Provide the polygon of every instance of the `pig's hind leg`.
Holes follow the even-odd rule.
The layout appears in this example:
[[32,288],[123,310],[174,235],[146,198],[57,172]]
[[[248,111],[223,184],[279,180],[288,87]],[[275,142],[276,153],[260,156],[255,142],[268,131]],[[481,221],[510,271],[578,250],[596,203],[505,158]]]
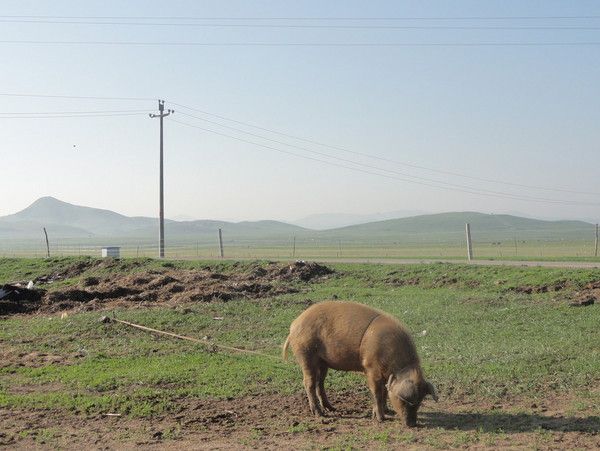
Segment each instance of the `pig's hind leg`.
[[303,355],[299,355],[298,360],[302,368],[304,385],[309,403],[311,413],[318,416],[324,416],[324,414],[317,396],[317,391],[319,384],[319,364],[314,357]]
[[335,411],[335,409],[330,403],[326,394],[324,386],[325,379],[327,375],[328,370],[328,366],[325,362],[321,361],[319,368],[318,381],[318,388],[317,395],[321,405],[323,409],[331,411]]

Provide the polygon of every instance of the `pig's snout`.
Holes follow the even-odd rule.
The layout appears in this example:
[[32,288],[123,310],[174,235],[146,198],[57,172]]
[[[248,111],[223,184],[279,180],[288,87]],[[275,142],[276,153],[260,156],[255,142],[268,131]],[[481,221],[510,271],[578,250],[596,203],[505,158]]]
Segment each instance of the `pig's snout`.
[[416,427],[417,423],[417,410],[413,408],[407,408],[405,414],[405,422],[406,426],[411,427]]

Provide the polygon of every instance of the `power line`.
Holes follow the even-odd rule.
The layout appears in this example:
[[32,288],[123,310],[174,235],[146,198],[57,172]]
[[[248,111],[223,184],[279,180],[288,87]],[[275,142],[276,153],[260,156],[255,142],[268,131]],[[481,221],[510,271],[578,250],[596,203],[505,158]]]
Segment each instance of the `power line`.
[[39,94],[17,93],[0,93],[0,96],[13,97],[22,97],[45,98],[75,99],[94,100],[120,100],[143,101],[155,101],[155,98],[139,97],[118,97],[96,96],[84,96],[62,95],[49,95]]
[[[217,122],[208,120],[192,115],[185,113],[179,113],[186,116],[197,119],[241,133],[243,133],[257,138],[262,139],[281,145],[305,151],[329,158],[374,170],[386,172],[427,182],[440,184],[446,186],[463,189],[477,189],[478,191],[501,195],[513,195],[510,193],[501,192],[480,188],[475,188],[468,186],[451,183],[444,181],[417,176],[394,170],[370,165],[339,157],[333,155],[280,141],[242,130],[237,128],[224,125]],[[532,200],[541,201],[553,201],[556,199],[536,198],[538,197],[520,195],[520,197]]]
[[[277,148],[223,133],[177,120],[172,119],[170,121],[183,125],[232,139],[242,142],[274,151],[291,155],[296,157],[310,160],[355,171],[402,181],[436,188],[457,191],[477,195],[510,199],[524,201],[570,205],[577,205],[600,206],[600,203],[584,202],[560,200],[533,198],[501,193],[474,191],[471,189],[465,189],[438,185],[431,183],[407,179],[341,164]],[[384,169],[376,168],[379,171]]]
[[145,114],[147,113],[115,113],[111,114],[89,114],[67,115],[34,115],[26,116],[22,115],[16,116],[0,116],[0,120],[5,119],[51,119],[74,118],[101,117],[133,116]]
[[130,20],[204,20],[208,21],[215,20],[229,20],[233,21],[242,20],[271,21],[291,21],[295,20],[302,21],[391,21],[414,20],[529,20],[569,20],[592,19],[599,19],[600,15],[554,15],[538,16],[532,15],[510,16],[408,16],[383,17],[379,16],[370,17],[366,16],[356,17],[347,16],[343,17],[338,16],[304,17],[258,17],[254,16],[240,17],[234,17],[220,16],[212,17],[190,16],[71,16],[49,15],[0,15],[0,17],[6,18],[25,19],[65,19]]
[[[241,125],[264,131],[311,144],[377,160],[385,162],[446,175],[450,175],[473,180],[525,188],[568,193],[573,194],[600,195],[600,193],[546,187],[516,183],[468,175],[450,171],[436,169],[428,167],[408,163],[351,150],[338,146],[334,146],[313,140],[304,138],[251,124],[211,113],[174,102],[169,102],[176,106]],[[182,112],[180,114],[187,115],[210,123],[211,121]],[[211,122],[226,128],[231,128],[215,122]],[[233,130],[241,131],[238,128]]]
[[58,111],[36,112],[0,112],[0,115],[52,115],[75,114],[97,114],[120,113],[144,113],[144,110],[95,110],[93,111]]
[[253,28],[276,29],[334,29],[401,30],[565,30],[569,31],[576,30],[600,30],[599,26],[495,26],[491,25],[479,26],[414,25],[353,25],[311,24],[271,24],[251,23],[247,24],[241,23],[186,23],[146,22],[100,21],[46,20],[0,19],[0,23],[54,24],[63,25],[99,25],[122,26],[154,26],[177,27],[222,28]]
[[[454,176],[484,182],[524,188],[573,194],[600,195],[599,193],[547,187],[517,183],[494,179],[480,177],[408,163],[348,149],[340,146],[336,146],[263,127],[212,113],[196,108],[174,102],[170,102],[175,106],[227,121],[311,144],[381,161],[441,174]],[[112,110],[110,111],[49,112],[29,113],[0,113],[0,118],[12,119],[23,118],[31,119],[59,117],[85,117],[76,115],[72,116],[66,115],[71,113],[80,114],[96,114],[95,118],[105,113],[126,115],[143,114],[143,110]],[[19,93],[0,93],[0,96],[46,98],[77,99],[108,100],[130,100],[139,101],[156,100],[152,98],[134,97],[81,96],[65,95],[54,95]],[[343,161],[351,161],[290,144],[247,132],[243,130],[228,126],[196,116],[182,112],[180,113],[190,117],[254,136],[263,139],[269,140],[276,143],[323,155]],[[429,179],[425,179],[433,182],[448,184],[448,182]],[[402,173],[409,177],[419,178],[420,177]],[[33,115],[30,117],[22,117],[29,114]],[[361,163],[351,162],[356,165]],[[65,114],[62,116],[54,115]]]
[[339,43],[331,42],[171,42],[149,41],[63,41],[41,40],[0,40],[0,44],[37,45],[49,46],[54,45],[81,46],[87,45],[96,46],[140,46],[195,47],[349,47],[361,47],[365,48],[382,47],[398,48],[407,47],[458,47],[462,48],[477,47],[593,47],[600,46],[600,41],[548,42],[429,42],[422,43],[414,42],[401,43],[397,42],[343,42]]

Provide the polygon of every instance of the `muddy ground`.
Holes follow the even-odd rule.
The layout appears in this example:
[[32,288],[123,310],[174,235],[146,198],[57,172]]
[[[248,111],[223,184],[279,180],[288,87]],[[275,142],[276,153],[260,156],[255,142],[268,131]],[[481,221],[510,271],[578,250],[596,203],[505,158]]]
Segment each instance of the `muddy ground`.
[[[5,285],[5,290],[13,289],[11,294],[0,300],[0,315],[19,313],[54,313],[67,310],[85,311],[123,307],[129,308],[180,304],[218,300],[226,301],[236,298],[259,298],[297,292],[300,288],[293,282],[312,282],[331,276],[334,272],[328,267],[312,262],[299,261],[289,264],[270,262],[266,264],[253,264],[241,271],[226,272],[216,271],[210,268],[198,269],[165,268],[132,272],[131,262],[121,262],[117,260],[92,260],[77,263],[61,271],[42,276],[33,280],[34,289],[26,290],[27,280]],[[83,274],[109,270],[114,272],[104,275],[81,277],[76,284],[56,287],[64,280],[77,278]],[[118,269],[125,269],[127,273],[118,273]]]
[[137,447],[157,449],[316,449],[330,448],[347,449],[447,448],[574,449],[600,449],[600,417],[580,415],[576,416],[564,414],[564,407],[569,400],[558,398],[545,399],[543,403],[523,405],[514,400],[501,403],[472,405],[467,402],[426,402],[421,409],[418,428],[406,428],[398,418],[393,417],[380,424],[372,421],[369,395],[366,390],[359,393],[332,393],[330,398],[337,410],[322,420],[311,416],[302,392],[291,396],[264,395],[227,400],[181,400],[179,411],[151,419],[134,419],[108,415],[78,416],[64,412],[0,410],[0,445],[23,449],[57,447],[76,449],[123,449]]

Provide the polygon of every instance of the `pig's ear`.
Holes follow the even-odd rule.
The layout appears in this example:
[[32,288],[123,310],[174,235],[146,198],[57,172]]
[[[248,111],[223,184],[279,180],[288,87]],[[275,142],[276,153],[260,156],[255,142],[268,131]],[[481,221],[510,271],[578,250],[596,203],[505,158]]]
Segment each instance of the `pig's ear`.
[[426,385],[427,389],[426,394],[430,394],[434,400],[434,401],[438,402],[439,398],[435,387],[431,382],[427,381]]
[[395,374],[392,373],[389,377],[386,386],[386,388],[389,392],[391,389],[391,387],[393,383],[395,380]]

